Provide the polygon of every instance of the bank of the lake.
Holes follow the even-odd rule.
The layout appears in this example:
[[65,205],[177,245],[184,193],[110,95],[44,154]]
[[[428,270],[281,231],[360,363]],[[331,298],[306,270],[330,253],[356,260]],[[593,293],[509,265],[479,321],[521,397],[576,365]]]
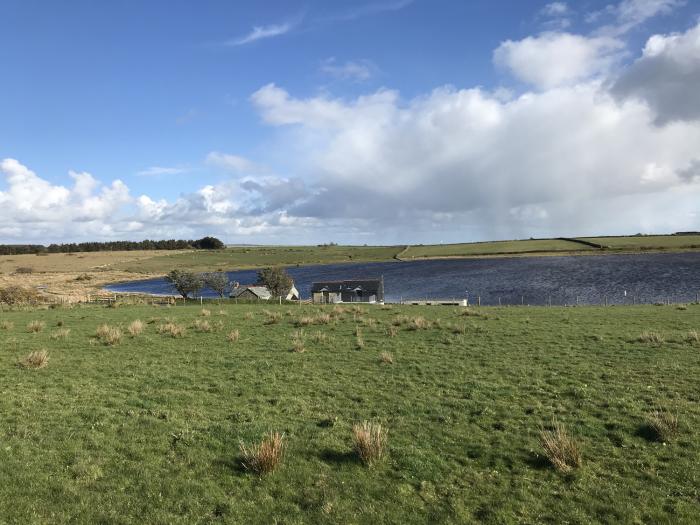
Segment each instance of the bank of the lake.
[[[461,259],[437,259],[433,260],[330,264],[292,267],[287,268],[303,297],[309,297],[311,283],[315,281],[363,277],[384,277],[385,293],[388,302],[415,299],[461,299],[468,297],[472,303],[479,299],[483,305],[511,304],[552,305],[577,304],[619,304],[696,301],[700,292],[700,252],[654,253],[597,257],[562,256]],[[158,278],[109,285],[107,289],[116,292],[133,292],[166,295],[174,293],[171,287],[163,278]],[[256,278],[256,269],[229,272],[230,278],[243,284],[253,283]],[[205,291],[204,296],[215,296],[209,291]]]

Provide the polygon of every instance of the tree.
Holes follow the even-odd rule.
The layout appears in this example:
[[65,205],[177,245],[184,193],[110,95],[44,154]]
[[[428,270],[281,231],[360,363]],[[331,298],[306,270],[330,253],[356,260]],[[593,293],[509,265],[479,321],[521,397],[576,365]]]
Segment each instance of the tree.
[[232,283],[229,279],[228,274],[224,272],[211,272],[203,275],[204,284],[209,288],[218,293],[221,298],[229,291]]
[[222,249],[226,247],[223,242],[217,238],[209,236],[206,236],[201,239],[193,241],[192,246],[196,249]]
[[257,283],[266,286],[274,297],[286,297],[290,290],[293,284],[293,280],[286,272],[285,268],[281,267],[268,267],[258,271],[257,278]]
[[189,294],[195,294],[202,289],[204,285],[204,281],[201,275],[199,274],[177,270],[173,270],[165,276],[165,280],[171,283],[174,288],[181,294],[184,299],[188,298]]

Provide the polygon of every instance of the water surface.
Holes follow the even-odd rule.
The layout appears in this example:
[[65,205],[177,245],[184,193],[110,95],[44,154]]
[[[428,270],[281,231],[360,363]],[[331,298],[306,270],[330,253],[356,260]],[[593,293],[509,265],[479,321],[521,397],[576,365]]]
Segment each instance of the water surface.
[[[474,259],[455,259],[337,264],[289,267],[288,270],[303,298],[309,298],[312,281],[359,278],[384,277],[386,302],[415,299],[462,299],[466,297],[474,304],[479,297],[483,305],[516,304],[580,304],[618,304],[695,301],[700,290],[700,253],[647,254],[591,256],[562,256]],[[118,292],[138,292],[156,294],[174,294],[173,289],[163,278],[110,285],[107,289]],[[256,270],[229,271],[230,278],[243,284],[250,284],[256,281]],[[215,293],[205,289],[204,297],[215,297]]]

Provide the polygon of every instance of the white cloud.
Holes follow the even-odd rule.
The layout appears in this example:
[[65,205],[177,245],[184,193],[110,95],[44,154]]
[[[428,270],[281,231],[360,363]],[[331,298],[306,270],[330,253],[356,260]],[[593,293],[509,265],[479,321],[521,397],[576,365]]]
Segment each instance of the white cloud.
[[613,22],[596,29],[597,34],[617,37],[621,36],[644,23],[648,20],[660,15],[667,14],[684,4],[686,0],[624,0],[617,4],[611,4],[601,11],[590,13],[587,18],[589,22],[596,22],[604,17],[613,17]]
[[4,226],[4,232],[13,231],[19,233],[20,238],[31,238],[51,232],[60,233],[72,229],[88,232],[101,232],[116,220],[114,214],[131,201],[128,188],[121,180],[115,180],[109,185],[104,185],[87,173],[69,172],[74,183],[72,188],[52,184],[36,174],[16,160],[8,158],[0,161],[0,172],[5,178],[8,188],[0,193],[0,221]]
[[330,58],[323,61],[321,64],[320,70],[324,73],[338,79],[343,80],[364,81],[369,79],[376,70],[376,66],[371,61],[362,59],[362,60],[347,61],[343,63],[338,63],[335,58]]
[[496,65],[510,70],[512,74],[521,80],[537,87],[546,89],[577,82],[607,72],[619,59],[619,55],[624,46],[621,41],[606,37],[587,37],[568,33],[548,32],[535,37],[528,37],[519,41],[504,41],[494,52],[494,61]]
[[[252,98],[266,121],[279,126],[293,125],[288,138],[314,147],[304,150],[317,192],[287,209],[292,215],[347,220],[371,219],[386,229],[397,223],[415,233],[440,214],[443,231],[459,230],[459,223],[475,225],[485,236],[512,237],[536,223],[543,233],[636,231],[643,230],[637,210],[655,209],[655,202],[674,192],[683,181],[675,174],[697,156],[696,146],[700,141],[700,126],[681,123],[661,129],[653,125],[653,116],[646,105],[631,100],[620,104],[596,81],[522,95],[506,102],[483,90],[444,88],[403,103],[397,93],[384,91],[347,101],[321,96],[298,100],[276,85],[264,86]],[[700,185],[686,185],[678,210],[696,209],[700,206]],[[674,214],[678,230],[697,226],[697,217]],[[635,210],[615,210],[613,202],[635,202]],[[666,226],[672,223],[668,217],[658,221]],[[652,224],[652,216],[642,222]]]
[[233,46],[239,46],[255,42],[259,40],[272,38],[283,35],[289,32],[295,25],[290,22],[280,24],[273,24],[265,26],[254,26],[252,30],[247,34],[243,36],[226,42],[226,45]]
[[265,173],[269,171],[266,168],[248,159],[241,156],[231,154],[227,154],[219,152],[210,152],[207,156],[205,162],[209,165],[224,169],[232,173],[239,174],[245,174],[249,175]]
[[566,2],[556,1],[558,2],[552,2],[548,4],[541,10],[541,14],[545,16],[553,17],[560,16],[568,14],[570,10]]
[[137,171],[137,175],[142,176],[150,176],[171,175],[175,175],[184,173],[188,171],[188,168],[184,167],[170,167],[156,166],[152,166],[138,172]]
[[682,34],[654,35],[649,38],[641,56],[630,67],[623,71],[613,87],[613,92],[620,98],[636,98],[646,102],[656,114],[656,123],[663,124],[677,120],[700,120],[700,23],[693,28]]

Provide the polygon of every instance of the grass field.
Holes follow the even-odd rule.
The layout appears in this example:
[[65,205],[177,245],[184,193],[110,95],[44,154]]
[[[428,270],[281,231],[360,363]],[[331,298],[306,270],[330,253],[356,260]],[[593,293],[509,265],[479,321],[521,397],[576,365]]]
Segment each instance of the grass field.
[[[699,307],[495,308],[471,311],[442,307],[345,307],[210,305],[204,313],[200,307],[82,307],[0,312],[0,517],[6,523],[537,523],[696,523],[700,510],[700,390]],[[241,468],[239,442],[253,443],[272,430],[285,434],[286,450],[281,467],[262,478]],[[582,466],[565,475],[553,468],[544,455],[539,432],[554,421],[564,424],[581,449]],[[352,424],[366,420],[383,424],[388,430],[387,456],[368,469],[352,451]],[[673,412],[680,422],[677,437],[655,442],[644,422],[658,406]],[[39,370],[17,366],[28,353],[46,349],[49,363]],[[157,332],[168,323],[186,328],[181,338]],[[143,332],[129,335],[128,326],[136,319],[143,321]],[[111,346],[103,343],[115,334],[109,327],[121,329],[121,339]]]
[[349,262],[388,261],[404,247],[388,246],[269,246],[265,247],[239,247],[222,250],[198,251],[171,254],[165,253],[153,258],[116,264],[114,268],[139,273],[166,273],[174,268],[201,271],[228,270],[246,268],[254,268],[275,265],[283,265],[287,266]]
[[500,241],[436,245],[412,245],[399,255],[406,260],[421,258],[448,257],[462,257],[508,254],[545,253],[595,251],[592,247],[583,244],[557,239],[534,239],[530,240]]
[[649,235],[647,236],[600,237],[581,238],[584,240],[600,244],[614,250],[659,250],[700,249],[700,235]]

